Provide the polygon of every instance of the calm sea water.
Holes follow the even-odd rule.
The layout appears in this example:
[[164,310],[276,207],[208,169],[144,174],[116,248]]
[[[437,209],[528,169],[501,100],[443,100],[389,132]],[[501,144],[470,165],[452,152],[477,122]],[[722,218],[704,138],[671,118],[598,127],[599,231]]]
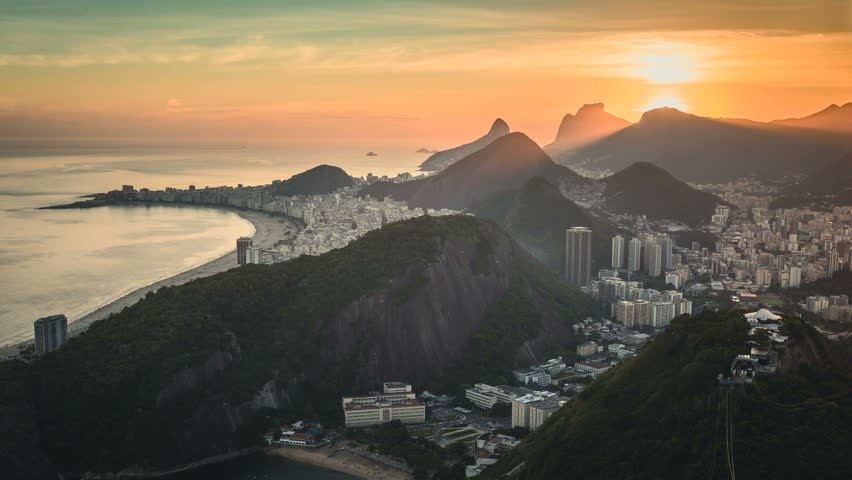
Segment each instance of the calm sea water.
[[267,184],[274,179],[283,179],[322,163],[340,166],[353,176],[390,175],[413,170],[425,157],[411,151],[378,151],[379,156],[366,157],[362,148],[215,147],[193,146],[156,147],[135,145],[53,145],[43,146],[0,144],[0,321],[0,346],[32,337],[32,322],[41,316],[62,313],[74,320],[133,290],[210,261],[234,249],[234,238],[253,233],[253,227],[235,214],[207,208],[163,206],[133,206],[67,210],[37,210],[41,206],[68,203],[80,195],[111,190],[125,184],[156,189],[170,187]]
[[237,459],[229,462],[207,466],[202,468],[166,477],[166,480],[295,480],[350,480],[358,478],[353,476],[309,465],[294,462],[283,458],[259,454]]

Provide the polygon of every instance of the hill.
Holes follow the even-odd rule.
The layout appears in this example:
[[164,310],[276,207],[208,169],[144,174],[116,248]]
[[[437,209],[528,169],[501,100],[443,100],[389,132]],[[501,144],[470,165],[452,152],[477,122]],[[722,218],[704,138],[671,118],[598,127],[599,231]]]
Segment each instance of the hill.
[[[568,403],[510,454],[482,473],[483,478],[546,479],[590,478],[646,479],[731,478],[726,456],[728,442],[736,476],[743,478],[801,478],[844,479],[852,475],[852,459],[847,453],[852,447],[852,377],[849,373],[849,352],[839,351],[814,330],[793,318],[783,333],[791,336],[779,362],[779,373],[771,377],[759,377],[754,385],[741,385],[728,395],[717,387],[716,375],[728,371],[732,357],[743,350],[749,329],[738,311],[725,314],[709,313],[676,319],[635,357],[603,374],[573,401]],[[726,434],[726,425],[732,426],[731,434]],[[503,476],[514,469],[516,475]]]
[[[0,458],[27,442],[39,445],[56,471],[73,474],[118,472],[131,467],[145,473],[257,444],[264,429],[305,416],[333,423],[340,421],[339,395],[374,390],[383,379],[408,380],[421,387],[446,388],[508,375],[525,342],[534,350],[563,349],[574,341],[570,324],[588,310],[586,298],[535,261],[495,224],[468,216],[424,217],[394,223],[319,257],[305,256],[272,266],[250,265],[175,287],[161,289],[120,313],[93,324],[87,332],[28,366],[0,363],[1,392],[15,389],[14,395],[0,394],[0,413],[14,409],[15,415],[0,415],[2,430],[20,432],[13,438],[0,438]],[[34,453],[29,471],[45,467]]]
[[614,235],[624,233],[607,221],[588,212],[561,194],[558,188],[540,176],[529,180],[521,189],[496,195],[488,200],[476,204],[469,210],[476,215],[494,219],[509,232],[518,243],[544,264],[560,274],[564,273],[566,229],[575,226],[588,226],[593,232],[593,271],[611,266],[611,240]]
[[489,130],[485,135],[474,141],[454,148],[437,152],[431,155],[419,166],[420,170],[427,171],[439,171],[469,155],[483,148],[498,138],[510,133],[509,125],[503,120],[498,117],[494,122]]
[[818,112],[808,116],[800,118],[792,118],[772,121],[772,124],[803,128],[838,131],[848,133],[852,133],[852,101],[842,106],[834,104]]
[[543,148],[552,155],[568,151],[572,151],[601,139],[631,125],[629,121],[613,115],[605,111],[603,103],[584,104],[575,115],[567,114],[563,117],[556,136],[553,142]]
[[833,206],[846,205],[852,205],[852,153],[848,153],[826,167],[813,173],[800,183],[791,186],[782,191],[772,203],[770,208],[793,208],[810,206],[829,209]]
[[645,112],[640,121],[575,152],[564,153],[553,157],[558,163],[602,171],[620,170],[635,162],[655,163],[685,181],[704,183],[720,183],[751,175],[773,179],[794,173],[808,173],[827,165],[825,158],[835,158],[846,151],[852,143],[852,137],[838,133],[776,125],[718,120],[691,115],[671,108],[662,108]]
[[537,176],[567,176],[580,178],[577,174],[564,167],[556,165],[551,159],[537,144],[522,133],[516,132],[499,138],[481,150],[468,156],[435,175],[426,179],[408,200],[411,207],[465,209],[477,201],[486,199],[502,191],[518,189],[531,178]]
[[286,180],[278,183],[274,183],[270,188],[270,193],[274,195],[284,196],[305,195],[318,195],[330,193],[334,191],[354,184],[353,180],[345,171],[338,167],[327,165],[320,165],[304,172],[297,174]]
[[653,219],[672,219],[692,225],[709,222],[716,205],[725,203],[720,199],[712,194],[699,191],[679,180],[660,167],[646,162],[638,162],[602,180],[605,185],[604,196],[606,208],[614,211],[635,214],[644,214]]

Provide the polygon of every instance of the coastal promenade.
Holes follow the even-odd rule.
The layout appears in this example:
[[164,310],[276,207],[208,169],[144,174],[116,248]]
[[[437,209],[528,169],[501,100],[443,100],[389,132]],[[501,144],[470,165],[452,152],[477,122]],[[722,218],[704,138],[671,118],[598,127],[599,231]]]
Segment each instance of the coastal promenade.
[[[135,290],[116,299],[77,319],[72,319],[68,326],[69,336],[73,337],[84,331],[93,323],[134,304],[143,298],[150,292],[154,292],[163,287],[182,285],[196,279],[210,276],[237,267],[236,249],[223,256],[191,269],[171,276]],[[255,231],[252,237],[253,245],[265,249],[272,249],[276,242],[286,237],[287,232],[298,231],[301,227],[297,222],[283,216],[274,216],[255,210],[250,210],[211,206],[209,207],[234,212],[254,225]],[[30,339],[20,343],[0,347],[0,358],[16,355],[20,346],[30,344],[34,341]]]

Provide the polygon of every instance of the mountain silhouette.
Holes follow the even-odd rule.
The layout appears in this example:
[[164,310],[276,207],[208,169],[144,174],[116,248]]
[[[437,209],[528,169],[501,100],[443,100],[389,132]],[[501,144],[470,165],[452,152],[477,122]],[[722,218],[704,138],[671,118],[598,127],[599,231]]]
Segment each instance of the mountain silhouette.
[[439,171],[469,155],[483,148],[498,138],[510,133],[509,125],[503,120],[499,118],[495,120],[487,134],[472,142],[453,148],[435,153],[426,159],[420,166],[420,170],[427,171]]
[[614,133],[629,126],[631,122],[604,111],[604,103],[584,104],[575,115],[566,114],[561,121],[556,137],[553,142],[545,147],[546,151],[553,154],[577,149]]
[[800,118],[792,118],[777,120],[770,123],[777,125],[834,131],[838,131],[852,133],[852,101],[842,106],[834,104],[814,114]]

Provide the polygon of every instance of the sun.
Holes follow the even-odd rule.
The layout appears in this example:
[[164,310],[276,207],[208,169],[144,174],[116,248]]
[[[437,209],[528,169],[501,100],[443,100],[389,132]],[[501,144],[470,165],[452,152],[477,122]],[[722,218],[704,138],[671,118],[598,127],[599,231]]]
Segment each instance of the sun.
[[652,53],[642,54],[635,58],[634,62],[633,75],[655,84],[666,84],[685,83],[695,80],[698,75],[696,63],[689,55],[680,53],[670,53],[668,48],[661,47]]
[[666,107],[675,108],[682,111],[687,111],[687,108],[679,98],[672,96],[662,96],[654,99],[649,103],[641,110],[646,111],[654,109]]

